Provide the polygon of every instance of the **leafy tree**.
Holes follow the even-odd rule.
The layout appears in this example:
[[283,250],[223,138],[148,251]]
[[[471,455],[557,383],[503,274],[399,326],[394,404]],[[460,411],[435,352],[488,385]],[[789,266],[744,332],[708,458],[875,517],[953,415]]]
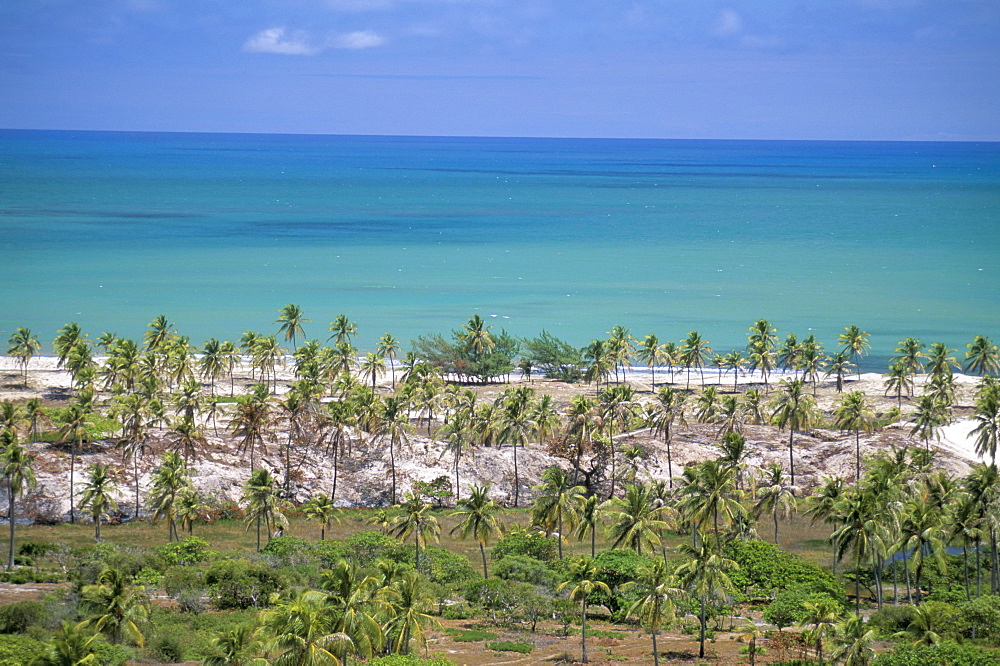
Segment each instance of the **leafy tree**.
[[272,534],[274,526],[286,524],[287,520],[282,511],[283,502],[280,498],[280,490],[276,480],[267,468],[252,470],[250,478],[244,486],[242,500],[245,505],[247,531],[252,525],[256,525],[257,543],[257,552],[261,551],[261,525],[263,522],[268,534]]
[[583,378],[585,363],[580,349],[575,347],[543,330],[537,338],[521,340],[525,358],[534,368],[538,368],[544,377],[569,382],[579,381]]
[[325,531],[330,522],[335,520],[339,522],[338,514],[341,512],[334,505],[330,497],[324,493],[315,493],[303,507],[303,512],[306,517],[319,523],[321,527],[321,541],[325,539]]
[[640,569],[637,579],[622,586],[625,592],[634,587],[640,589],[643,595],[628,608],[627,616],[638,618],[643,627],[651,633],[654,666],[659,664],[659,653],[657,645],[657,636],[662,626],[674,618],[674,601],[685,596],[684,591],[676,586],[676,581],[669,573],[663,560],[654,560],[651,564]]
[[582,628],[581,632],[582,662],[589,663],[586,640],[587,636],[587,609],[589,598],[596,593],[612,594],[607,584],[597,579],[597,570],[592,558],[582,557],[571,562],[569,569],[570,579],[560,584],[556,589],[560,591],[572,586],[569,595],[570,601],[579,601],[581,605]]
[[419,495],[409,492],[404,495],[404,502],[396,507],[403,511],[402,515],[396,518],[391,529],[391,533],[403,541],[412,534],[414,538],[414,553],[415,569],[420,570],[420,548],[425,546],[428,535],[435,541],[439,540],[440,527],[439,520],[429,512],[429,505],[423,502]]

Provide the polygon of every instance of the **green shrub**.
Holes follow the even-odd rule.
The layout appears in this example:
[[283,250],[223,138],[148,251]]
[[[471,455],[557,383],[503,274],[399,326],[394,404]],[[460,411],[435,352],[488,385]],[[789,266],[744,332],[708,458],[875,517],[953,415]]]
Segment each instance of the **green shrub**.
[[959,644],[950,641],[946,641],[934,646],[921,646],[908,645],[898,646],[889,652],[878,655],[873,662],[873,666],[928,666],[932,665],[965,666],[996,666],[1000,661],[1000,655],[994,650],[990,650],[969,644]]
[[395,539],[387,536],[377,531],[371,530],[356,533],[348,538],[344,543],[343,553],[333,560],[325,563],[329,567],[341,558],[352,560],[362,568],[373,567],[378,560],[385,559],[400,562],[413,561],[413,548],[405,546]]
[[495,633],[478,629],[466,629],[457,628],[444,631],[456,642],[480,642],[494,639],[499,636]]
[[818,592],[807,586],[800,585],[779,592],[775,599],[764,609],[763,620],[780,628],[791,626],[802,620],[806,616],[805,602],[816,603],[822,600],[828,599],[836,603],[840,603],[838,599],[823,592]]
[[846,606],[847,600],[842,588],[830,573],[792,553],[780,549],[774,544],[761,541],[736,541],[728,543],[725,553],[738,564],[739,568],[729,573],[731,581],[748,599],[765,599],[773,597],[777,591],[799,586],[805,586],[817,592],[824,592]]
[[965,620],[971,627],[975,627],[976,638],[986,638],[995,644],[1000,641],[1000,595],[978,597],[958,604]]
[[9,634],[24,633],[29,626],[43,624],[48,616],[45,604],[38,601],[22,601],[13,603],[0,607],[0,633]]
[[273,555],[280,558],[287,558],[305,553],[311,550],[311,545],[306,541],[300,538],[289,536],[283,536],[270,539],[261,551],[263,553]]
[[454,666],[454,662],[440,655],[436,655],[429,657],[420,657],[416,655],[390,655],[388,656],[379,657],[367,662],[368,666]]
[[202,562],[217,554],[210,550],[210,544],[205,540],[196,536],[190,536],[180,542],[173,542],[160,546],[154,547],[154,551],[158,553],[168,565],[186,565]]
[[525,555],[546,562],[551,561],[556,556],[556,544],[555,539],[538,533],[532,533],[522,530],[512,530],[499,540],[491,552],[493,560],[498,561],[510,555]]
[[24,635],[4,634],[0,637],[0,665],[20,666],[30,663],[45,653],[47,644]]
[[35,558],[43,556],[51,552],[57,551],[59,547],[57,544],[29,541],[22,541],[18,547],[17,555]]
[[496,651],[507,652],[513,652],[525,654],[530,654],[534,649],[534,645],[525,642],[515,641],[494,641],[485,643],[486,648]]
[[219,609],[233,609],[264,608],[270,604],[270,595],[285,587],[286,580],[278,571],[266,565],[242,560],[222,560],[214,563],[205,574],[205,582],[209,589],[213,606]]
[[480,573],[474,568],[468,558],[463,555],[455,553],[438,546],[428,546],[421,554],[421,568],[426,574],[428,579],[432,582],[447,585],[461,584],[481,577]]
[[914,617],[914,608],[909,605],[903,605],[897,606],[885,605],[882,609],[877,611],[872,614],[869,620],[869,626],[876,630],[879,635],[887,638],[898,632],[906,629]]
[[527,555],[512,554],[505,557],[494,564],[493,573],[496,577],[507,580],[514,580],[551,588],[558,582],[555,573],[542,561]]

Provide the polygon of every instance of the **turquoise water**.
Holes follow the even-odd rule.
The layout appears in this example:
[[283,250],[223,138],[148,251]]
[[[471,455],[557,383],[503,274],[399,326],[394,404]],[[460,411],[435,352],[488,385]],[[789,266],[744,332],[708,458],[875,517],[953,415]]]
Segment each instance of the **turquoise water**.
[[76,320],[95,337],[104,330],[140,337],[146,322],[162,312],[198,345],[207,338],[236,339],[246,329],[273,333],[279,307],[294,301],[312,319],[305,332],[326,339],[328,322],[342,312],[359,324],[359,345],[366,349],[386,330],[403,340],[458,327],[475,311],[514,334],[532,336],[545,329],[580,346],[622,323],[640,338],[648,333],[677,341],[696,328],[719,352],[744,345],[747,326],[761,316],[802,337],[812,332],[830,347],[848,323],[871,332],[874,357],[885,358],[898,339],[910,335],[960,349],[977,333],[1000,341],[1000,144],[431,138],[0,131],[0,234],[4,269],[0,289],[0,331],[28,325],[47,343],[66,321]]

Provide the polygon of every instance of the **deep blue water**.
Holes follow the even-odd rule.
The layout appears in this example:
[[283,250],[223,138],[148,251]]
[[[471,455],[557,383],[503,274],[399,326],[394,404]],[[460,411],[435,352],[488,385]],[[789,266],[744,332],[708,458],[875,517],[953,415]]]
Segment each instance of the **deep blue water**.
[[534,335],[545,329],[580,346],[622,323],[641,339],[647,332],[674,341],[697,329],[718,352],[743,346],[748,325],[767,317],[784,333],[814,334],[831,348],[844,327],[855,323],[872,334],[873,358],[884,359],[902,336],[945,342],[961,352],[974,334],[1000,339],[1000,144],[441,138],[0,131],[0,235],[4,268],[0,284],[0,331],[28,325],[47,343],[66,321],[76,320],[95,337],[103,330],[139,337],[147,321],[162,312],[198,345],[207,338],[236,339],[245,329],[274,332],[278,308],[293,301],[305,309],[309,336],[327,338],[327,323],[342,312],[358,323],[360,347],[368,347],[386,330],[407,342],[419,334],[457,328],[475,311],[517,335]]

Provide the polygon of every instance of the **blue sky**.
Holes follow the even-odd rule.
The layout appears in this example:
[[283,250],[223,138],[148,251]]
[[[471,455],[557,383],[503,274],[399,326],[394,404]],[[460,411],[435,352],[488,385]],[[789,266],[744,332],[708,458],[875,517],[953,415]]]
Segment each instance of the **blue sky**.
[[1000,140],[1000,3],[996,0],[652,0],[85,0],[4,0],[0,5],[0,127],[21,128],[369,134],[702,138],[942,140]]

